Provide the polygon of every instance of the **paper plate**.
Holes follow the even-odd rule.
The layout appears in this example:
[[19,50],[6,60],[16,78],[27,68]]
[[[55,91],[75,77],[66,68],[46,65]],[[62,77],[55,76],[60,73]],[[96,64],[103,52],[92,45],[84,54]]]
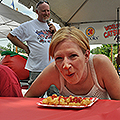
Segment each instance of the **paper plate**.
[[39,106],[47,107],[51,107],[64,108],[74,108],[78,109],[85,108],[92,106],[98,99],[97,97],[91,97],[93,98],[89,97],[92,102],[89,104],[85,106],[76,106],[62,105],[52,105],[44,104],[43,105],[42,100],[38,102],[37,103],[38,106],[41,107]]

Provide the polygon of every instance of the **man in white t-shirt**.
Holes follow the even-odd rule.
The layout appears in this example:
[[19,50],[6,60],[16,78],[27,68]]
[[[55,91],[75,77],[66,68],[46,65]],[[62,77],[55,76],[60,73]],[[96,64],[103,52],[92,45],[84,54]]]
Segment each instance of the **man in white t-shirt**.
[[[44,1],[40,1],[36,6],[36,13],[38,14],[38,18],[24,23],[20,25],[20,26],[16,28],[8,34],[7,38],[15,45],[25,50],[28,55],[29,55],[28,58],[25,68],[30,71],[30,79],[28,82],[30,86],[32,83],[42,70],[50,63],[49,60],[48,55],[49,47],[50,41],[51,43],[52,34],[59,29],[60,29],[60,26],[58,24],[51,22],[53,23],[47,23],[46,21],[49,19],[50,15],[50,7],[48,2]],[[27,45],[24,44],[24,41],[26,41]]]

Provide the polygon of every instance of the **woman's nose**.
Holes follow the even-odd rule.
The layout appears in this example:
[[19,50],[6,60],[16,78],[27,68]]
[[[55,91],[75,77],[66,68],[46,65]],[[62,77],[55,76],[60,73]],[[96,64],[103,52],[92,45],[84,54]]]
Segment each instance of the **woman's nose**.
[[71,64],[66,63],[63,65],[63,69],[67,69],[67,71],[70,67],[71,69]]

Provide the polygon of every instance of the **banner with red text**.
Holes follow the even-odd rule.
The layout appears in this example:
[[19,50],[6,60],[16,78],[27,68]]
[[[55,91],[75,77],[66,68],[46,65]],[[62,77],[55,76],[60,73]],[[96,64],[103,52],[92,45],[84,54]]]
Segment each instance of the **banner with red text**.
[[[83,31],[88,38],[90,43],[90,45],[95,44],[117,44],[117,31],[118,25],[117,23],[107,22],[105,23],[97,23],[85,24],[81,24],[79,27],[79,29]],[[120,35],[120,22],[119,24],[119,37]]]

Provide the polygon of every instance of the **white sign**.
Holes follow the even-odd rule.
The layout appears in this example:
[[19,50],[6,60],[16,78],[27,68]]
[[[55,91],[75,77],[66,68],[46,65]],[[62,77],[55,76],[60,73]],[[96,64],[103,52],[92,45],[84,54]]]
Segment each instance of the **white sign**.
[[[107,22],[105,23],[99,23],[85,24],[81,24],[79,28],[81,30],[85,33],[89,40],[90,44],[90,45],[95,44],[117,44],[117,32],[118,24],[116,23]],[[120,30],[119,28],[119,32],[120,34]],[[119,25],[120,27],[120,22]]]

